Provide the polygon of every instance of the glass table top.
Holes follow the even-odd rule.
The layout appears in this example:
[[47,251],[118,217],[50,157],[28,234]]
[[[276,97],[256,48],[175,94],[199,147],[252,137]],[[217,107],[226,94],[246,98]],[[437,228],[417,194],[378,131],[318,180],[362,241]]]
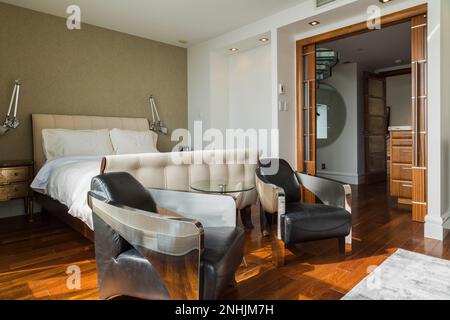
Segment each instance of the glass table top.
[[219,180],[207,180],[203,181],[197,181],[192,183],[190,187],[194,190],[207,193],[217,193],[221,194],[234,193],[249,191],[253,190],[255,187],[255,182],[250,180],[246,181]]

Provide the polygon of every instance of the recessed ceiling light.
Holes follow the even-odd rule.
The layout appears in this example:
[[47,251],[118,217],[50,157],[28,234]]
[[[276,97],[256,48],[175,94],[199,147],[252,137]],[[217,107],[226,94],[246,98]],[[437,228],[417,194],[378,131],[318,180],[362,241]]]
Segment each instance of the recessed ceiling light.
[[321,23],[318,21],[313,21],[308,23],[312,26],[320,25],[319,24]]
[[240,49],[233,47],[235,48],[230,48],[229,51],[234,52],[240,51],[238,50]]
[[393,1],[391,0],[379,0],[379,2],[384,4]]
[[258,40],[261,42],[267,42],[271,40],[268,38],[262,38]]

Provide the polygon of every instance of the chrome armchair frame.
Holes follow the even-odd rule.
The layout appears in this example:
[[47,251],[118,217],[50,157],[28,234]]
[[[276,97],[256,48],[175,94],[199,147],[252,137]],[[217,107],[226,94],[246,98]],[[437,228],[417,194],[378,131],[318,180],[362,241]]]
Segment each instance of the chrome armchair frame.
[[[286,213],[285,206],[285,192],[282,188],[262,180],[256,174],[256,185],[259,196],[261,211],[277,215],[277,219],[276,230],[273,230],[274,226],[272,226],[272,234],[262,234],[265,236],[271,236],[272,240],[273,257],[273,261],[276,266],[284,266],[285,248],[284,239],[282,238],[281,225],[281,217]],[[352,214],[352,195],[350,186],[326,179],[295,172],[296,177],[302,188],[306,189],[313,193],[323,204],[342,208]],[[341,252],[347,255],[351,254],[352,248],[352,230],[344,241],[340,239],[339,247]]]
[[[231,197],[218,195],[207,195],[155,189],[148,189],[152,195],[158,207],[158,213],[147,212],[124,206],[106,199],[91,190],[88,195],[88,202],[94,214],[112,228],[154,266],[164,282],[169,297],[174,300],[201,300],[203,296],[202,288],[201,263],[204,250],[204,227],[236,227],[235,208],[235,202]],[[199,206],[199,199],[201,205],[214,200],[215,207],[209,206],[206,211]]]

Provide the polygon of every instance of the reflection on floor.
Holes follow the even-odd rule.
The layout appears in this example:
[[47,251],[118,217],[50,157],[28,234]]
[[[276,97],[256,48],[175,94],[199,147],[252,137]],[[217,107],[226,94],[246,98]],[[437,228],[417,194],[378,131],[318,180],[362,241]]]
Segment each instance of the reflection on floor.
[[[247,266],[242,266],[237,274],[238,285],[229,289],[224,298],[233,299],[339,299],[363,279],[372,268],[378,265],[399,248],[450,260],[450,238],[443,242],[423,238],[423,224],[411,222],[411,213],[397,207],[395,203],[387,198],[385,185],[353,188],[353,219],[354,233],[353,254],[346,258],[338,253],[338,244],[335,240],[302,244],[287,251],[286,267],[275,269],[271,263],[271,248],[269,240],[261,238],[258,226],[258,213],[256,207],[253,213],[255,229],[247,234],[246,251]],[[93,244],[52,218],[44,217],[32,224],[28,224],[21,218],[16,218],[0,220],[0,299],[98,299],[96,270]],[[80,289],[69,290],[66,285],[67,278],[66,269],[72,265],[79,266],[82,273]]]

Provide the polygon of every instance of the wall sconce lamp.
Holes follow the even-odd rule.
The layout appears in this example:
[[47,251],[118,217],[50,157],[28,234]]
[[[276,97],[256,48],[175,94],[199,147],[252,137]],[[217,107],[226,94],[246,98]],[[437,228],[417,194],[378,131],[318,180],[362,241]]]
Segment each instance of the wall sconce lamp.
[[[0,127],[0,135],[4,135],[5,134],[11,129],[16,129],[20,124],[19,120],[17,118],[18,107],[20,91],[21,85],[20,80],[16,80],[15,83],[10,103],[8,111],[4,123]],[[14,103],[14,110],[12,118],[11,115],[13,105]]]
[[168,128],[164,126],[160,118],[155,101],[153,96],[150,96],[149,100],[152,113],[152,121],[150,124],[150,130],[155,131],[153,132],[160,133],[166,135],[168,134]]

